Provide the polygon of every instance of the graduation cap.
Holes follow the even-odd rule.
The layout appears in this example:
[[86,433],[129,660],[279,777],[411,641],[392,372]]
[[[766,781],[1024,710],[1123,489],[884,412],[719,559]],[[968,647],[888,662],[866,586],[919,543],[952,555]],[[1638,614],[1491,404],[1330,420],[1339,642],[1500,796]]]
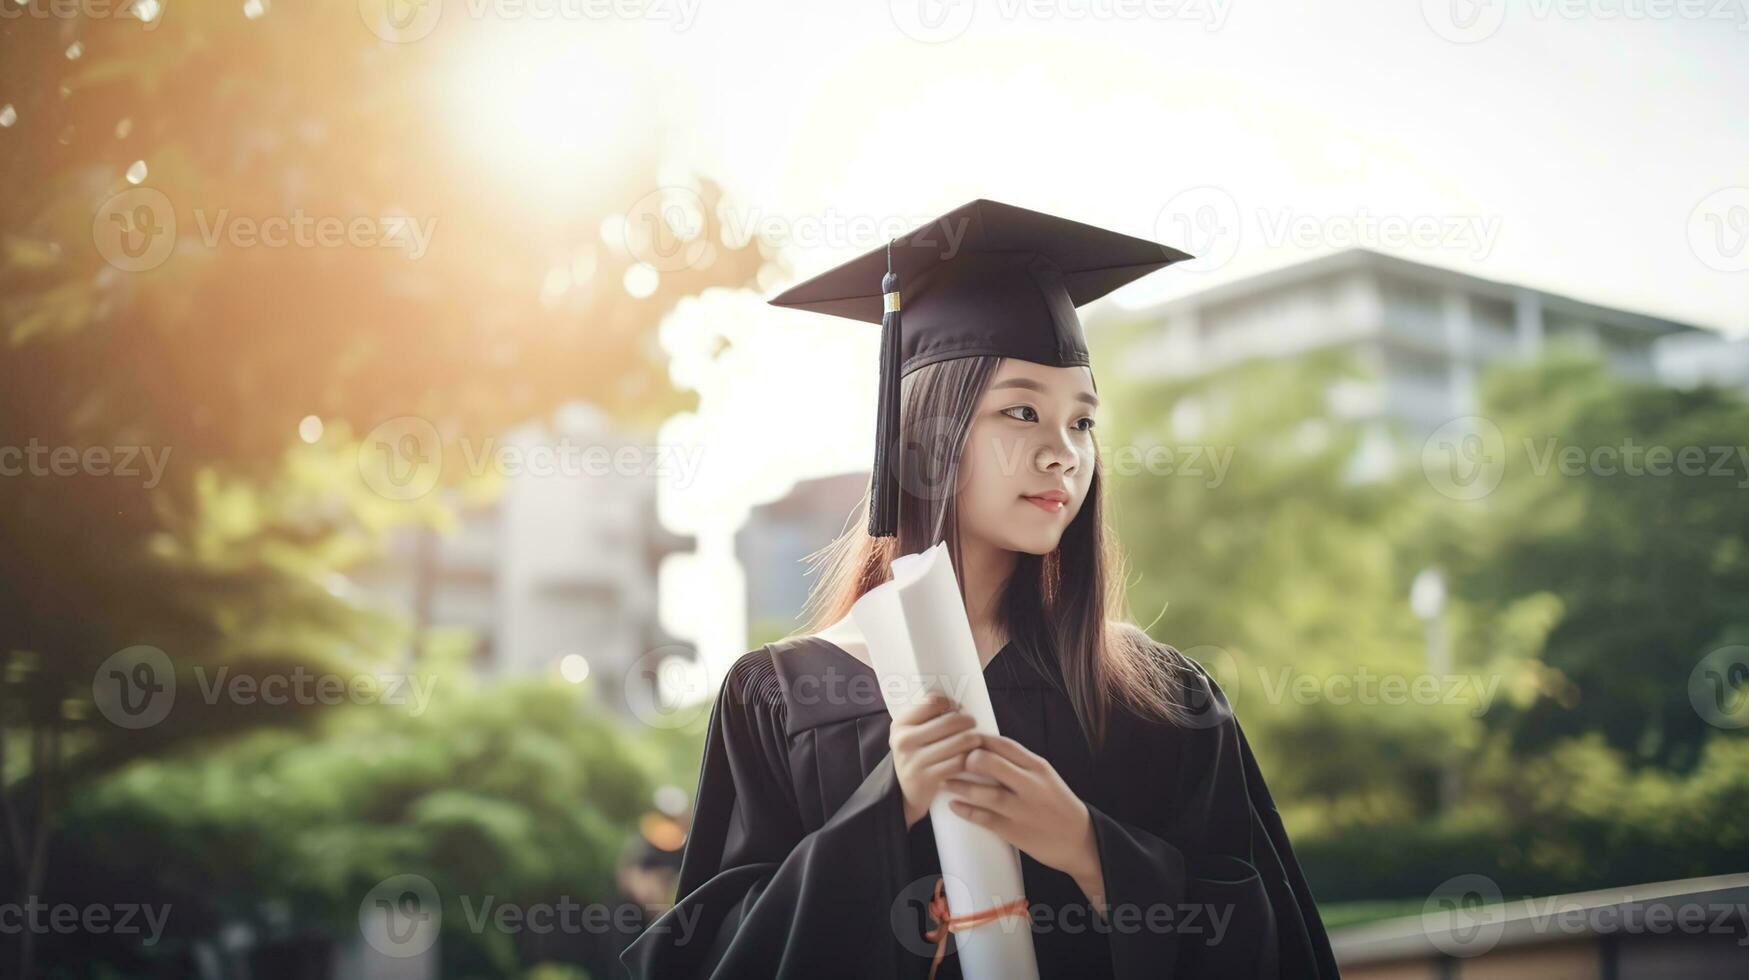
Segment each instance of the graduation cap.
[[[896,445],[899,429],[899,379],[924,366],[950,359],[986,355],[1016,358],[1048,366],[1091,366],[1077,308],[1149,273],[1192,256],[1168,246],[1011,205],[980,199],[963,205],[876,249],[786,290],[769,301],[772,305],[808,310],[882,325],[876,455],[871,482],[868,534],[879,538],[896,535],[899,498]],[[904,322],[901,328],[901,282],[904,295]]]

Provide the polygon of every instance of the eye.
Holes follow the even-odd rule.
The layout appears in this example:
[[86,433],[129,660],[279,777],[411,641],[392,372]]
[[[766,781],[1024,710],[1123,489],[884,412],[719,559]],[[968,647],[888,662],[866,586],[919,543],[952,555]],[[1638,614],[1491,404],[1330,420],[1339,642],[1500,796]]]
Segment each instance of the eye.
[[[1000,410],[1001,413],[1018,421],[1031,422],[1040,421],[1037,412],[1031,405],[1018,405]],[[1076,424],[1077,431],[1084,432],[1090,432],[1095,426],[1095,420],[1091,417],[1082,417]],[[1017,412],[1025,413],[1024,417],[1011,414]]]

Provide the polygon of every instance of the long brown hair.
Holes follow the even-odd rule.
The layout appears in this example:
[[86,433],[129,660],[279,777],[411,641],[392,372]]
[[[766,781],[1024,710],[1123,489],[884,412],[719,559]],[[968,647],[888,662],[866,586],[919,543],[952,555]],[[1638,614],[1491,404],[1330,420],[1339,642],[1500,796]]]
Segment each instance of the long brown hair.
[[[1123,588],[1125,562],[1105,522],[1100,462],[1096,446],[1088,497],[1053,552],[1043,556],[1021,553],[998,603],[1013,649],[1037,665],[1054,656],[1065,690],[1091,746],[1104,744],[1111,705],[1117,702],[1145,718],[1180,724],[1189,714],[1181,699],[1183,662],[1175,650],[1155,642],[1131,621]],[[901,382],[901,504],[896,537],[872,538],[866,529],[869,501],[866,493],[844,533],[807,560],[819,575],[806,606],[802,633],[816,633],[843,618],[860,596],[889,579],[892,558],[923,551],[945,540],[956,570],[962,568],[956,495],[963,451],[977,405],[1003,359],[989,355],[939,361],[910,373]]]

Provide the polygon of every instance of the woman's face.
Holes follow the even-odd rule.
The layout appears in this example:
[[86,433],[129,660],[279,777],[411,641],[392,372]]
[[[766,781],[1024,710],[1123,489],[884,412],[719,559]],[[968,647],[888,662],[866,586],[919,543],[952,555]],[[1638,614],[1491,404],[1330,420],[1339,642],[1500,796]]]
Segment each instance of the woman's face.
[[1087,367],[1052,367],[1006,357],[978,403],[963,454],[957,504],[961,532],[1009,550],[1041,555],[1051,553],[1086,499],[1094,469],[1094,417],[1097,401]]

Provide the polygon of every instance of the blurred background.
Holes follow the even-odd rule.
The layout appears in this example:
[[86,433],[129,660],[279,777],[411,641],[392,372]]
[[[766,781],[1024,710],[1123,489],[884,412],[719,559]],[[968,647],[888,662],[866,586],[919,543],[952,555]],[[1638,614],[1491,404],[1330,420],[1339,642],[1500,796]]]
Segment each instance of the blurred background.
[[1454,0],[1307,5],[1227,0],[898,0],[855,7],[695,0],[0,0],[0,975],[62,977],[620,977],[616,953],[672,899],[710,700],[736,656],[798,630],[811,554],[844,528],[868,481],[878,329],[765,307],[762,298],[973,198],[988,197],[1163,241],[1197,256],[1084,310],[1104,402],[1098,432],[1136,619],[1220,678],[1255,746],[1348,975],[1364,977],[1725,977],[1749,970],[1749,122],[1749,9],[1740,3]]

